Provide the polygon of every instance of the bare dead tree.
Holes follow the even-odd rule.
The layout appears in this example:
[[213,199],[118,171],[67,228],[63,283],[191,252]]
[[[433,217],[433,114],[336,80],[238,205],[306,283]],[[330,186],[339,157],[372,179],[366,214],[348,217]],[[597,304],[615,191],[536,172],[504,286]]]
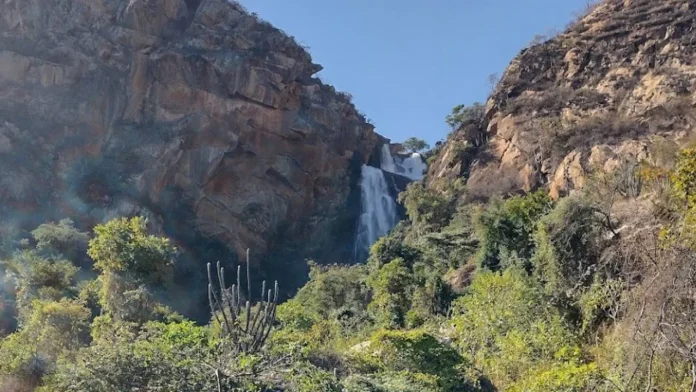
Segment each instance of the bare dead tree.
[[223,336],[230,338],[236,352],[249,354],[258,352],[263,346],[270,334],[275,322],[276,308],[278,297],[278,282],[276,281],[273,289],[266,290],[266,281],[262,282],[261,299],[253,313],[251,300],[252,296],[249,249],[246,253],[246,273],[247,285],[246,301],[242,302],[241,283],[241,265],[237,269],[237,282],[228,288],[225,281],[224,269],[218,261],[216,268],[217,282],[214,282],[211,272],[211,264],[207,263],[208,294],[211,311],[216,320],[221,327]]
[[497,73],[493,73],[489,75],[488,74],[487,80],[489,87],[491,93],[493,93],[500,79],[499,75]]

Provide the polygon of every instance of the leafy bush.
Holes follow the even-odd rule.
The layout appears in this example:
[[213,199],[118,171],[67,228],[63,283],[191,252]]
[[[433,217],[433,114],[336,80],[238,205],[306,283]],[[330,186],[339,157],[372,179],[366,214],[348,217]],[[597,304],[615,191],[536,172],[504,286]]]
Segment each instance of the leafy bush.
[[57,360],[74,357],[80,348],[89,342],[89,311],[80,301],[63,299],[59,301],[37,300],[32,302],[30,312],[19,330],[0,341],[0,375],[10,376],[26,384],[35,386],[39,384],[44,377],[51,375],[55,370]]
[[326,267],[311,263],[310,279],[305,286],[301,288],[295,296],[294,301],[301,303],[306,312],[310,312],[318,315],[323,318],[335,317],[348,312],[359,313],[369,303],[370,295],[366,282],[368,272],[364,266],[330,266]]
[[146,286],[162,286],[170,280],[174,257],[176,250],[167,238],[156,237],[148,234],[145,220],[139,216],[131,219],[121,218],[95,227],[95,236],[89,243],[88,255],[94,260],[95,268],[102,271],[100,301],[101,308],[117,320],[141,323],[151,320],[159,306]]
[[94,228],[95,236],[89,243],[88,255],[95,261],[94,267],[101,271],[121,274],[135,282],[142,283],[161,284],[166,281],[170,273],[176,249],[167,238],[156,237],[148,234],[145,219],[141,217],[135,217],[130,219],[124,218],[113,220]]
[[406,378],[421,379],[420,384],[427,380],[426,384],[437,385],[437,390],[448,391],[465,387],[468,383],[464,374],[466,363],[462,357],[452,348],[440,342],[433,336],[422,330],[417,329],[410,331],[395,331],[381,330],[376,332],[371,338],[368,343],[352,354],[357,366],[379,374],[391,374],[390,378],[398,374]]
[[196,326],[190,322],[168,324],[154,323],[146,324],[141,332],[133,332],[123,328],[115,329],[113,334],[96,341],[88,348],[81,351],[75,365],[66,362],[61,365],[49,391],[78,390],[88,392],[139,390],[158,391],[189,391],[216,390],[217,384],[215,373],[205,364],[214,362],[210,339],[205,328]]
[[680,152],[678,156],[676,166],[672,178],[672,182],[677,195],[687,202],[690,207],[696,206],[696,148],[685,149]]
[[478,123],[482,121],[485,115],[485,106],[478,102],[474,102],[471,106],[462,105],[458,105],[453,108],[451,113],[446,118],[446,122],[451,128],[456,129],[467,123]]
[[43,258],[37,251],[31,250],[18,251],[10,260],[3,263],[6,270],[5,280],[15,289],[17,305],[20,314],[28,310],[32,301],[36,299],[57,300],[71,292],[78,268],[68,261],[63,259]]
[[453,319],[457,334],[457,341],[463,355],[478,369],[488,376],[498,388],[506,388],[524,380],[530,369],[541,368],[557,362],[564,362],[566,358],[557,359],[561,353],[573,353],[572,358],[578,359],[579,354],[575,348],[576,339],[558,311],[549,305],[540,286],[522,270],[517,268],[509,268],[502,272],[481,272],[474,278],[467,295],[456,301],[455,306],[456,315]]
[[550,214],[541,219],[535,238],[537,249],[532,259],[532,264],[537,275],[545,284],[548,292],[557,297],[563,297],[591,283],[597,262],[606,244],[607,233],[609,229],[606,224],[608,217],[602,214],[600,210],[579,196],[573,196],[561,200]]
[[342,388],[339,384],[338,380],[332,372],[326,371],[307,364],[300,364],[294,369],[294,373],[292,377],[293,391],[304,392],[342,392]]
[[434,190],[425,187],[424,183],[416,182],[408,185],[407,189],[399,195],[399,200],[406,208],[408,216],[416,229],[421,232],[428,232],[437,230],[447,225],[455,209],[454,200]]
[[410,271],[403,259],[397,258],[386,264],[369,278],[368,284],[373,291],[373,298],[369,305],[369,309],[379,323],[390,328],[399,328],[405,326],[407,313],[410,307],[412,276]]
[[563,362],[565,363],[556,364],[544,369],[535,369],[527,376],[525,380],[512,386],[508,391],[519,392],[579,392],[597,390],[602,381],[602,377],[597,368],[597,365],[593,363],[586,364],[570,362]]
[[402,372],[384,372],[379,374],[363,375],[357,374],[347,377],[343,383],[345,392],[422,392],[439,391],[441,390],[436,377],[420,373]]
[[[513,197],[504,202],[498,201],[493,202],[476,216],[475,223],[477,234],[481,244],[477,259],[480,266],[493,270],[511,266],[503,264],[503,260],[512,260],[509,255],[515,255],[523,260],[529,259],[534,252],[535,244],[532,235],[536,228],[537,221],[552,208],[551,198],[542,190],[527,195]],[[530,269],[525,261],[523,267]]]
[[56,257],[64,257],[78,265],[83,265],[81,261],[85,258],[85,254],[89,240],[89,235],[76,229],[71,219],[64,219],[56,223],[51,222],[42,224],[35,229],[31,233],[36,242],[36,247],[38,251]]
[[397,258],[403,259],[408,265],[412,265],[415,261],[419,259],[421,255],[419,250],[405,243],[405,233],[399,231],[399,225],[390,234],[379,239],[371,248],[370,255],[368,261],[368,266],[371,270],[375,270]]

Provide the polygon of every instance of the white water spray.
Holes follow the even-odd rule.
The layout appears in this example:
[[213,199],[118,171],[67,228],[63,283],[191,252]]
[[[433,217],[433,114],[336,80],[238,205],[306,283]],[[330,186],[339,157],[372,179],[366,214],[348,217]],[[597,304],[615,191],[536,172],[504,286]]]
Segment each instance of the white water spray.
[[355,260],[364,260],[369,253],[370,247],[381,237],[387,234],[397,224],[399,219],[396,202],[390,193],[385,176],[385,172],[396,174],[407,178],[413,181],[421,180],[427,168],[420,154],[414,153],[409,156],[392,156],[389,145],[385,144],[381,150],[381,169],[365,165],[362,166],[361,180],[360,184],[361,192],[361,213],[355,243]]
[[361,202],[362,208],[355,245],[355,252],[356,258],[360,259],[367,255],[371,246],[381,237],[387,234],[398,222],[397,204],[390,194],[383,170],[363,164],[360,184],[361,190]]
[[421,155],[417,153],[413,153],[409,156],[405,157],[396,156],[392,156],[389,146],[385,144],[382,146],[381,153],[381,166],[383,170],[406,177],[413,181],[417,181],[422,180],[427,169],[427,165],[424,163]]

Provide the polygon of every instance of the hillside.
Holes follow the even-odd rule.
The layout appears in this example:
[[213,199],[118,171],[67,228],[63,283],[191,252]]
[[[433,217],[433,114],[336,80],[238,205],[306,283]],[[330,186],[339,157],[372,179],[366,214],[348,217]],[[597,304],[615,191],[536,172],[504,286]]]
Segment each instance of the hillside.
[[430,168],[429,183],[436,189],[442,189],[454,179],[465,175],[467,189],[472,197],[486,197],[545,187],[555,199],[582,186],[592,171],[609,171],[627,161],[645,161],[661,166],[673,164],[665,149],[675,151],[692,140],[690,132],[694,124],[693,95],[696,79],[695,53],[696,25],[694,10],[696,3],[682,0],[618,0],[604,2],[561,34],[525,49],[510,64],[485,106],[484,117],[465,124],[453,133]]
[[[257,261],[274,252],[285,255],[278,265],[283,272],[293,269],[289,264],[306,256],[339,258],[352,252],[354,213],[348,197],[355,189],[360,167],[384,141],[351,103],[349,95],[339,93],[313,76],[321,69],[294,39],[233,3],[223,0],[82,1],[78,0],[49,0],[38,2],[14,0],[0,3],[0,205],[0,227],[6,239],[46,221],[70,217],[83,229],[117,216],[146,215],[152,228],[170,237],[193,258],[231,261],[241,258],[247,248],[253,249]],[[292,259],[281,240],[307,244]]]
[[[217,0],[188,1],[172,0],[49,0],[45,3],[7,0],[0,7],[0,115],[5,124],[0,137],[6,226],[23,235],[4,239],[0,265],[0,390],[10,392],[214,391],[221,392],[573,392],[696,391],[696,145],[694,139],[696,83],[696,0],[605,0],[556,36],[532,43],[513,60],[485,105],[456,106],[446,120],[454,128],[446,141],[424,155],[431,166],[421,182],[424,159],[419,153],[405,154],[376,134],[346,97],[311,76],[319,69],[292,39],[233,4]],[[368,253],[366,263],[356,263],[348,248],[358,214],[362,239],[354,250]],[[336,264],[299,260],[302,256],[325,254],[338,258]],[[224,255],[228,245],[237,257],[204,265],[213,256]],[[60,215],[86,221],[45,222]],[[309,277],[291,298],[297,276]],[[260,250],[243,252],[249,243]]]

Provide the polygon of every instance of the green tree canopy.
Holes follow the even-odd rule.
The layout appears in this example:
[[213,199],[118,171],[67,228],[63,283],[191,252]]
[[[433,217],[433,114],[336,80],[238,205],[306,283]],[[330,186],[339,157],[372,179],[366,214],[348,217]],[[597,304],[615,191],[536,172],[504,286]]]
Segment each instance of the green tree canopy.
[[415,153],[418,152],[429,149],[430,145],[426,141],[419,139],[415,137],[411,137],[402,143],[402,145],[405,149]]
[[[465,356],[478,368],[491,377],[495,385],[503,391],[525,381],[532,369],[544,370],[553,364],[564,363],[573,365],[582,363],[577,339],[562,317],[561,313],[548,303],[539,284],[522,269],[513,267],[501,272],[481,272],[473,281],[468,294],[457,301],[455,308],[458,315],[454,317],[454,325],[459,333],[458,342]],[[576,390],[574,389],[554,389],[558,390]],[[574,385],[580,381],[573,380]]]
[[464,124],[481,121],[484,116],[485,107],[480,102],[475,102],[470,106],[462,105],[458,105],[453,108],[451,113],[446,118],[446,123],[455,130]]
[[73,286],[75,276],[79,269],[65,259],[56,259],[43,257],[35,250],[18,251],[10,260],[2,263],[6,270],[5,281],[15,288],[17,305],[21,318],[24,312],[28,311],[32,301],[36,299],[57,300],[64,296],[68,295]]
[[137,217],[129,219],[125,218],[117,219],[95,227],[95,236],[89,243],[88,254],[94,261],[95,268],[102,271],[100,278],[102,285],[100,300],[102,308],[110,315],[119,320],[143,322],[151,317],[158,306],[147,287],[162,286],[170,280],[176,249],[167,238],[148,235],[145,218]]
[[542,190],[523,196],[515,196],[503,202],[495,201],[477,215],[475,221],[476,232],[481,242],[481,247],[478,254],[478,261],[481,266],[493,270],[509,266],[512,259],[519,258],[525,263],[532,256],[535,246],[533,235],[539,219],[551,210],[552,206],[551,198]]
[[94,228],[95,236],[89,243],[88,254],[94,261],[95,268],[101,271],[118,273],[138,283],[162,284],[166,281],[173,265],[173,258],[177,249],[172,245],[169,239],[148,234],[145,219],[141,217],[133,218],[122,218],[110,221]]
[[31,233],[37,244],[36,248],[44,254],[55,255],[60,255],[75,263],[79,264],[85,257],[85,253],[89,240],[89,233],[81,232],[74,226],[72,219],[62,219],[57,223],[51,222],[42,224],[35,229]]

